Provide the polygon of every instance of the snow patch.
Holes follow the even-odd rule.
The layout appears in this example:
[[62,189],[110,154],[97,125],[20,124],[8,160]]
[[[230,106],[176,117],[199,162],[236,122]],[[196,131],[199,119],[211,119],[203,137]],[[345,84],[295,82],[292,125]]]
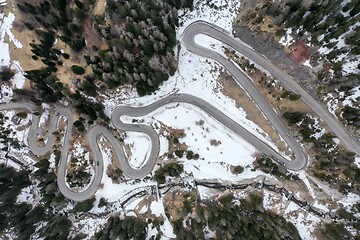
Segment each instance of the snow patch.
[[124,138],[124,143],[128,145],[129,146],[131,151],[131,155],[129,156],[128,157],[130,166],[134,168],[135,169],[139,169],[146,164],[146,162],[151,151],[152,144],[150,139],[146,134],[138,132],[127,132],[126,136],[128,136]]
[[349,105],[347,106],[355,107],[357,107],[353,104],[357,102],[358,104],[360,101],[360,86],[357,86],[351,90],[349,95],[345,97],[346,98],[342,101],[343,105],[344,106]]
[[355,164],[356,164],[359,169],[360,167],[360,157],[358,156],[356,156],[355,159]]
[[353,193],[349,192],[345,197],[340,200],[339,199],[339,203],[341,203],[344,207],[345,208],[349,209],[355,204],[359,203],[360,201],[360,195]]
[[285,218],[294,224],[298,230],[301,238],[304,240],[312,240],[316,237],[311,233],[313,233],[316,227],[321,221],[321,219],[311,214],[309,214],[304,210],[299,207],[299,206],[292,202],[291,201],[285,211],[285,215],[284,213]]
[[285,34],[279,41],[279,43],[285,46],[285,47],[289,47],[290,46],[294,43],[295,43],[295,41],[293,37],[291,36],[292,30],[293,29],[289,28],[285,30],[287,31],[286,32]]
[[162,217],[165,219],[164,224],[160,226],[160,228],[162,232],[168,239],[171,238],[176,238],[176,236],[173,231],[173,228],[170,222],[165,213],[165,211],[164,207],[162,203],[162,199],[158,200],[160,201],[153,201],[150,206],[150,208],[152,212],[152,214],[156,215],[158,217]]
[[211,49],[219,53],[224,57],[227,58],[227,57],[224,53],[224,44],[218,40],[211,37],[207,35],[203,34],[197,34],[194,39],[195,43],[206,48]]
[[33,204],[35,203],[35,199],[33,193],[33,186],[29,186],[22,189],[20,194],[17,197],[16,203],[20,203],[25,202],[29,204]]
[[305,60],[302,64],[305,66],[310,67],[308,68],[313,68],[311,64],[310,65],[310,60],[308,59],[309,60]]
[[181,34],[189,24],[197,20],[203,20],[215,23],[231,33],[232,29],[232,23],[236,16],[237,11],[240,7],[241,1],[231,0],[223,1],[225,0],[213,0],[209,1],[195,0],[194,3],[194,10],[191,12],[187,10],[179,10],[180,27],[179,27],[178,31],[180,34],[177,34],[179,40],[180,40]]
[[15,15],[11,12],[6,16],[4,15],[6,14],[0,13],[0,66],[9,66],[13,69],[17,71],[12,81],[14,87],[18,88],[22,88],[24,84],[25,80],[23,73],[24,73],[18,61],[14,61],[10,59],[10,49],[9,44],[5,42],[5,37],[7,36],[11,42],[15,45],[16,48],[22,48],[23,46],[20,41],[15,38],[11,31],[12,25],[15,19]]

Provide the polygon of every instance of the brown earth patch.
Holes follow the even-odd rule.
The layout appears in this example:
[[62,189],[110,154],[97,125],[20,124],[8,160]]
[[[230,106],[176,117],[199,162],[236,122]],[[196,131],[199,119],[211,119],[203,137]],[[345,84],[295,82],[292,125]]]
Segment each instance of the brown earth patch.
[[169,220],[171,221],[175,221],[184,217],[184,208],[183,210],[185,198],[186,199],[190,199],[194,201],[197,199],[197,193],[196,189],[193,189],[193,190],[185,192],[179,191],[172,191],[167,193],[163,198],[163,202],[166,212],[169,213]]
[[165,125],[164,123],[160,122],[159,130],[159,134],[164,137],[166,137],[168,141],[168,152],[164,154],[166,155],[160,156],[159,155],[159,160],[164,160],[165,158],[172,159],[175,157],[174,152],[177,150],[185,151],[189,148],[188,147],[185,143],[181,143],[180,144],[179,139],[184,138],[186,135],[184,131],[184,129],[176,129]]
[[105,7],[106,0],[98,0],[96,4],[95,9],[94,11],[96,15],[101,15],[105,13],[105,11],[106,5]]
[[[7,36],[5,38],[5,42],[9,44],[10,50],[10,55],[11,59],[18,60],[24,71],[38,69],[46,66],[41,60],[33,60],[31,56],[35,55],[31,52],[31,47],[28,43],[39,43],[38,39],[35,33],[24,26],[22,23],[27,17],[21,13],[17,7],[13,7],[14,0],[8,0],[8,4],[4,8],[3,12],[7,14],[11,11],[15,16],[15,20],[13,24],[12,32],[16,39],[20,41],[24,47],[18,48],[11,42]],[[70,55],[69,59],[60,58],[63,62],[62,66],[58,65],[56,66],[58,70],[56,74],[65,87],[69,88],[72,93],[76,89],[76,85],[72,82],[77,79],[81,79],[82,77],[73,73],[70,68],[73,65],[78,65],[84,68],[85,70],[84,76],[88,75],[92,73],[91,67],[87,65],[83,57],[85,55],[93,55],[93,50],[85,47],[81,54],[73,52],[70,47],[59,39],[57,39],[53,47],[62,50]],[[95,45],[100,49],[106,49],[107,45],[102,42],[95,32],[89,19],[89,21],[84,25],[84,34],[88,37],[87,40],[91,45]],[[23,89],[31,89],[30,82],[27,78]],[[104,2],[104,0],[100,0],[100,2]]]
[[246,118],[251,121],[258,125],[262,130],[268,134],[274,144],[278,147],[280,151],[288,152],[287,148],[284,142],[280,138],[278,133],[264,116],[253,101],[248,96],[244,90],[239,86],[231,76],[224,72],[219,77],[218,81],[221,86],[221,92],[235,101],[236,107],[243,108],[246,112]]
[[[313,116],[314,114],[312,110],[300,100],[293,101],[288,98],[282,98],[281,95],[285,92],[279,81],[274,80],[272,76],[269,76],[261,70],[257,68],[246,59],[243,57],[238,55],[233,51],[226,49],[225,54],[240,66],[245,73],[251,78],[256,88],[261,94],[271,105],[277,112],[281,118],[283,113],[287,111],[296,111]],[[263,115],[253,102],[246,95],[243,89],[230,77],[233,84],[222,87],[228,91],[223,93],[236,101],[239,106],[243,107],[249,116],[249,119],[259,125],[271,138],[279,148],[277,140],[279,136],[277,132],[270,124]],[[327,130],[329,130],[321,120],[319,125]],[[279,143],[281,144],[279,149],[283,149],[284,143]],[[298,132],[292,127],[287,127],[293,131]],[[235,93],[231,93],[232,89],[236,89]],[[223,80],[225,83],[230,80]],[[240,99],[244,97],[244,101]]]
[[[95,30],[92,25],[93,24],[91,19],[87,19],[84,26],[84,33],[86,37],[87,45],[90,46],[95,46],[99,49],[102,50],[106,50],[108,47],[108,45],[102,41],[98,34],[95,31]],[[99,0],[101,1],[103,0]]]
[[124,144],[125,153],[128,158],[130,158],[132,155],[131,147],[132,149],[134,145],[135,144]]

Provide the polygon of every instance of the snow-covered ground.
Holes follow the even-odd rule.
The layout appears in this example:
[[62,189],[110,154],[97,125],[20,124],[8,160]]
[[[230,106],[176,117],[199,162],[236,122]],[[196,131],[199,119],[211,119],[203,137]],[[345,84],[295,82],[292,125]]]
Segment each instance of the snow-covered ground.
[[[9,147],[8,153],[17,157],[23,164],[27,165],[29,162],[24,158],[29,152],[28,147],[24,147],[27,143],[27,137],[29,129],[25,127],[30,124],[31,116],[29,113],[25,119],[19,118],[18,124],[14,124],[12,120],[15,115],[15,110],[8,111],[2,111],[4,117],[3,119],[3,123],[1,127],[4,130],[9,130],[10,132],[7,136],[9,140],[12,139],[20,144],[20,147],[18,148],[6,145],[2,142],[0,142],[0,149],[3,149],[5,147]],[[0,159],[4,159],[6,151],[0,150]]]
[[11,31],[12,25],[15,19],[15,15],[10,12],[7,16],[3,13],[0,12],[0,66],[10,66],[16,73],[12,81],[14,87],[18,88],[22,88],[24,84],[25,80],[22,69],[19,62],[10,58],[9,48],[9,44],[5,43],[5,37],[8,37],[11,42],[13,43],[16,48],[22,48],[23,46],[21,42],[15,38]]
[[153,201],[150,206],[150,207],[152,214],[153,214],[158,217],[163,217],[161,218],[165,219],[164,223],[160,228],[160,230],[164,233],[167,238],[176,238],[176,236],[173,232],[173,228],[168,218],[165,213],[164,207],[162,203],[162,199],[158,200],[160,201]]
[[34,202],[37,200],[35,200],[33,192],[33,186],[29,186],[27,187],[22,189],[21,193],[18,195],[16,203],[26,202],[30,204],[36,203]]
[[202,20],[211,22],[216,24],[220,26],[226,30],[230,32],[232,31],[232,22],[236,16],[236,13],[240,6],[241,1],[233,0],[213,0],[209,1],[195,0],[194,3],[194,10],[191,12],[187,10],[184,11],[182,10],[179,11],[179,18],[180,26],[177,30],[178,34],[177,35],[178,39],[180,39],[182,33],[188,25],[197,20]]
[[209,49],[216,51],[226,58],[228,57],[224,54],[224,44],[218,40],[215,39],[209,36],[202,34],[198,34],[200,35],[196,35],[194,39],[196,43],[200,45]]
[[[91,183],[91,182],[95,175],[94,173],[95,169],[94,168],[94,163],[90,162],[95,160],[90,159],[90,154],[89,152],[82,143],[83,142],[75,142],[72,149],[69,154],[68,157],[68,165],[69,167],[66,172],[66,177],[70,174],[72,175],[77,172],[84,172],[88,174],[89,174],[88,180],[88,184]],[[69,188],[76,191],[80,192],[86,189],[89,186],[85,183],[82,187],[78,183],[74,185],[76,186],[71,187],[70,182],[66,178],[66,183]],[[85,182],[80,181],[83,183]]]
[[336,118],[336,116],[335,112],[338,107],[339,101],[338,99],[333,96],[333,94],[329,93],[324,97],[323,96],[323,101],[326,102],[327,107],[329,112],[335,116]]
[[40,117],[39,124],[39,126],[44,127],[45,123],[48,121],[50,114],[51,106],[45,103],[42,103],[42,107],[43,111]]
[[[354,88],[350,91],[352,93],[348,95],[347,95],[342,102],[343,105],[346,106],[357,107],[353,104],[355,103],[359,104],[360,102],[360,86],[358,86]],[[341,98],[344,94],[342,91],[340,94],[340,96]]]
[[151,142],[149,138],[146,134],[142,133],[134,132],[128,132],[125,137],[123,142],[129,146],[131,151],[131,155],[129,156],[128,157],[130,166],[136,169],[140,168],[145,164],[148,157],[148,153],[150,153],[152,147]]
[[293,43],[294,45],[295,41],[293,37],[291,36],[292,30],[291,28],[288,28],[286,31],[285,35],[279,40],[279,43],[285,46],[286,47],[290,47]]
[[[186,160],[185,155],[183,158],[185,171],[193,174],[195,178],[204,179],[211,179],[216,178],[226,180],[234,180],[242,177],[242,175],[238,176],[232,174],[229,170],[230,165],[236,166],[240,165],[244,167],[252,165],[256,149],[240,137],[236,135],[220,123],[206,114],[200,109],[188,104],[183,103],[179,104],[172,104],[157,110],[150,114],[140,119],[143,124],[158,124],[162,123],[168,126],[177,129],[184,129],[185,137],[180,139],[180,143],[184,142],[188,147],[188,149],[200,155],[200,159],[196,160]],[[219,141],[217,145],[211,143],[212,140]],[[126,118],[126,122],[132,122],[131,118]]]
[[355,157],[355,164],[356,164],[359,169],[360,167],[360,157]]
[[4,84],[2,86],[1,84],[0,91],[0,104],[3,103],[7,103],[11,101],[13,95],[13,91],[11,86]]
[[335,97],[334,94],[330,93],[323,97],[323,101],[326,102],[329,112],[333,114],[333,115],[337,117],[335,113],[339,107],[349,106],[352,107],[356,108],[360,101],[360,86],[357,86],[352,89],[346,93],[344,92],[337,92],[338,97]]
[[[96,194],[96,199],[98,200],[103,197],[110,202],[117,202],[122,199],[124,200],[138,189],[142,189],[147,187],[156,185],[156,183],[151,181],[143,181],[139,182],[135,181],[129,181],[120,183],[115,183],[107,174],[108,167],[111,164],[112,158],[111,148],[100,147],[104,163],[103,174],[103,179],[102,177],[101,185],[98,190]],[[104,142],[103,138],[101,138],[99,142]]]
[[356,194],[352,193],[347,194],[344,198],[339,201],[342,205],[343,203],[344,208],[348,209],[349,211],[351,207],[355,204],[360,202],[360,196]]
[[302,63],[303,65],[308,67],[311,68],[312,68],[312,64],[311,66],[310,61],[309,59],[307,60],[306,60]]
[[303,240],[313,240],[316,236],[312,234],[317,226],[321,221],[322,220],[313,215],[308,213],[293,202],[290,202],[284,213],[284,217],[295,225],[298,230],[300,235]]
[[316,227],[321,221],[319,218],[309,213],[303,209],[293,202],[289,200],[285,197],[276,193],[267,190],[263,190],[264,196],[263,205],[265,209],[271,210],[283,216],[288,220],[294,224],[298,230],[300,235],[303,240],[311,240],[315,239],[313,232]]
[[[5,83],[0,86],[0,104],[10,102],[13,94],[12,87],[21,88],[24,84],[25,79],[23,75],[23,71],[18,61],[14,60],[10,58],[9,48],[9,44],[5,43],[5,39],[9,39],[13,43],[16,48],[21,48],[24,46],[16,39],[11,31],[13,23],[15,19],[15,15],[11,12],[7,15],[1,12],[0,13],[0,68],[4,66],[8,66],[15,71],[15,75],[11,81],[12,82],[12,86]],[[11,138],[17,139],[19,143],[24,144],[28,143],[26,137],[29,129],[21,129],[21,127],[27,125],[31,121],[31,117],[29,114],[26,119],[22,119],[18,125],[13,124],[11,120],[15,113],[15,111],[6,111],[5,115],[8,119],[4,121],[3,128],[11,130],[12,133]],[[12,148],[11,150],[13,155],[19,156],[20,160],[25,164],[29,163],[27,158],[23,157],[28,153],[28,148],[21,147],[23,148],[17,149]],[[7,4],[7,0],[1,0],[0,5],[3,6]],[[3,158],[6,153],[5,151],[0,151],[0,158]],[[17,168],[17,165],[7,161],[7,164],[11,165]],[[2,143],[0,143],[0,148],[7,147]]]

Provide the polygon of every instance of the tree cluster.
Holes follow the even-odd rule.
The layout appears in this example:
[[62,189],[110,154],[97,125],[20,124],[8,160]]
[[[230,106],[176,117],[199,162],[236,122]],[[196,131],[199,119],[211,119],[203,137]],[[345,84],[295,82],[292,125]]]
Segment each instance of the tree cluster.
[[[59,239],[63,240],[67,239],[68,234],[72,225],[70,220],[63,216],[57,216],[47,211],[45,207],[41,205],[32,206],[32,205],[22,202],[18,203],[17,198],[22,189],[31,185],[28,175],[29,173],[25,170],[16,171],[14,168],[5,166],[1,163],[0,168],[0,237],[4,230],[6,229],[11,231],[13,236],[16,236],[16,239],[31,239],[35,235],[49,239]],[[45,222],[45,225],[40,223]]]
[[162,184],[166,182],[166,176],[175,177],[179,177],[180,175],[183,171],[183,165],[176,163],[170,163],[165,165],[156,171],[154,175],[154,179],[160,184]]
[[283,171],[280,171],[279,166],[278,164],[274,163],[272,159],[268,158],[260,158],[256,160],[254,164],[256,169],[257,168],[260,169],[262,171],[284,179],[296,181],[300,179],[299,178],[296,174],[292,173],[289,172],[284,169]]
[[[70,162],[69,164],[69,168],[66,174],[66,180],[71,188],[82,188],[89,184],[91,180],[91,174],[87,168],[89,165],[89,160],[85,160],[83,156],[78,158],[72,157]],[[90,164],[94,161],[90,160]]]
[[300,112],[296,111],[291,112],[289,111],[283,113],[283,117],[287,120],[288,124],[292,125],[298,123],[302,121],[304,117],[304,114]]
[[43,159],[39,161],[34,165],[39,169],[36,170],[34,174],[41,182],[39,185],[40,191],[42,195],[42,197],[41,201],[44,205],[48,207],[61,202],[64,200],[64,196],[62,195],[58,189],[56,180],[57,178],[54,172],[49,170],[50,163],[47,159]]
[[95,234],[95,239],[101,240],[114,239],[126,239],[141,240],[146,239],[147,233],[146,228],[147,230],[147,223],[140,220],[134,217],[130,217],[126,216],[123,220],[118,216],[111,216],[108,220],[104,228],[100,231]]
[[[105,115],[104,110],[104,106],[101,104],[88,99],[81,94],[77,89],[76,92],[72,94],[69,94],[69,97],[74,106],[76,110],[79,114],[82,114],[88,117],[90,121],[88,122],[90,123],[98,119],[98,118],[102,119],[107,122],[109,121],[109,118]],[[79,125],[80,129],[81,131],[81,125],[80,127]],[[84,119],[82,119],[83,123]],[[78,124],[77,122],[76,127]]]
[[296,111],[292,112],[288,111],[283,114],[283,118],[284,117],[288,123],[288,124],[294,126],[296,123],[300,128],[299,133],[300,133],[304,142],[313,142],[315,139],[314,135],[316,132],[320,131],[320,129],[316,129],[316,130],[312,127],[315,124],[315,120],[304,114],[300,112]]
[[75,65],[73,65],[72,64],[71,69],[73,72],[74,73],[78,75],[81,75],[85,73],[85,69],[83,67]]
[[300,99],[301,97],[301,95],[297,94],[296,94],[293,92],[289,91],[285,91],[281,96],[281,98],[288,98],[292,101],[295,101]]
[[175,58],[173,49],[176,43],[176,39],[175,26],[178,25],[177,9],[181,7],[191,5],[193,1],[166,1],[160,2],[153,0],[139,1],[135,0],[125,1],[119,1],[109,0],[107,3],[107,13],[109,16],[110,24],[99,20],[97,25],[95,26],[102,38],[105,39],[108,45],[108,49],[99,51],[99,55],[90,57],[93,70],[96,76],[104,81],[109,88],[114,88],[120,85],[127,84],[135,84],[139,95],[149,94],[156,90],[161,83],[168,79],[169,75],[173,75],[177,67],[177,63]]
[[[334,140],[335,136],[329,134],[325,134],[318,139],[314,141],[314,148],[316,151],[315,161],[312,167],[313,169],[313,174],[320,179],[327,182],[337,189],[343,193],[353,192],[358,193],[360,192],[360,169],[356,166],[355,161],[355,154],[347,151],[341,148],[335,144]],[[340,179],[339,175],[344,175]]]
[[345,119],[347,123],[357,128],[358,129],[360,129],[360,111],[359,107],[352,107],[347,105],[342,109],[342,113],[341,117]]
[[261,197],[257,195],[251,195],[246,199],[240,199],[240,204],[234,204],[234,197],[231,195],[225,195],[215,201],[195,202],[188,203],[184,202],[184,208],[187,212],[187,218],[172,222],[174,231],[178,239],[187,239],[191,240],[206,239],[204,235],[204,230],[206,226],[215,233],[217,239],[301,239],[297,230],[294,225],[286,221],[284,218],[269,211],[264,210]]
[[232,173],[237,174],[241,174],[244,170],[244,168],[240,165],[236,166],[234,166],[232,170]]
[[0,69],[0,80],[3,81],[9,81],[14,75],[14,71],[9,68],[10,67],[2,66]]
[[[1,113],[0,114],[0,141],[3,145],[8,146],[10,145],[11,146],[17,149],[20,149],[22,146],[17,139],[12,133],[12,129],[8,127],[7,127],[3,124],[5,119],[9,118],[5,116]],[[0,150],[7,151],[8,149],[8,147],[4,147]]]
[[85,127],[83,123],[84,119],[80,117],[78,121],[77,119],[73,124],[74,128],[75,126],[76,128],[79,132],[83,132],[85,131]]
[[[353,0],[349,2],[342,8],[341,6],[343,1],[339,0],[331,1],[324,1],[316,0],[308,4],[300,0],[288,1],[284,7],[282,3],[269,3],[264,5],[265,13],[274,17],[277,18],[281,17],[281,21],[278,22],[278,25],[284,24],[288,27],[293,28],[300,28],[302,25],[305,31],[312,33],[312,41],[317,44],[319,43],[317,37],[322,34],[325,34],[322,43],[329,43],[331,39],[337,38],[348,30],[350,26],[351,26],[359,20],[355,15],[359,12],[359,9],[357,0]],[[344,16],[341,12],[342,11],[351,9],[348,16]],[[322,20],[326,17],[326,21]]]
[[[58,38],[70,46],[73,51],[78,52],[82,50],[85,46],[85,39],[83,36],[83,26],[89,9],[95,2],[91,0],[84,0],[82,1],[76,0],[72,3],[65,0],[58,0],[50,2],[45,0],[37,4],[25,3],[19,3],[18,7],[26,16],[24,24],[38,36],[39,43],[30,43],[34,55],[31,57],[35,60],[41,60],[46,66],[39,69],[30,70],[26,71],[25,77],[28,78],[36,89],[39,96],[44,102],[54,103],[65,97],[69,97],[76,109],[81,114],[88,115],[91,121],[101,118],[107,121],[108,119],[103,111],[103,105],[89,100],[78,92],[70,94],[68,89],[65,88],[56,75],[59,66],[62,66],[65,61],[70,58],[69,54],[61,51],[53,47],[56,38]],[[79,89],[85,92],[85,94],[94,97],[96,93],[95,79],[91,76],[85,76]],[[74,65],[70,68],[76,75],[81,75],[85,73],[85,69],[80,66]],[[79,125],[81,131],[82,126]]]
[[64,89],[63,85],[55,75],[53,73],[58,70],[56,70],[51,67],[47,67],[45,68],[33,70],[25,71],[25,77],[29,79],[35,86],[37,90],[37,93],[41,99],[48,103],[54,103],[63,98],[64,94],[63,96],[62,90]]
[[78,52],[85,47],[85,38],[82,36],[83,18],[79,16],[86,16],[87,4],[83,4],[77,0],[72,6],[68,1],[64,0],[48,1],[46,0],[36,4],[26,2],[17,4],[18,8],[22,11],[25,16],[24,25],[31,30],[36,33],[40,43],[30,43],[32,50],[34,60],[40,60],[47,66],[42,68],[26,71],[25,77],[29,79],[38,91],[39,97],[46,102],[53,103],[64,97],[64,86],[56,76],[57,66],[62,66],[64,60],[69,58],[69,55],[53,47],[56,38],[59,38],[70,46],[74,51]]
[[329,223],[325,223],[327,224],[324,224],[321,230],[321,233],[323,237],[323,239],[339,240],[350,239],[354,239],[351,233],[347,230],[343,224]]
[[95,202],[95,198],[93,197],[94,198],[90,198],[81,202],[77,203],[73,209],[71,210],[76,213],[77,212],[87,212],[92,209],[94,205],[92,204]]
[[52,29],[60,33],[59,38],[69,45],[74,51],[78,52],[82,50],[86,45],[84,36],[82,34],[83,24],[90,6],[94,4],[94,1],[90,0],[84,0],[83,3],[79,0],[75,0],[73,4],[66,0],[49,1],[45,0],[37,4],[33,4],[26,2],[22,4],[21,3],[17,4],[18,8],[27,16],[27,21],[24,22],[25,26],[32,30],[40,28],[47,29]]
[[[39,41],[30,42],[33,54],[32,58],[43,62],[45,67],[26,71],[26,76],[36,89],[41,101],[54,103],[63,98],[72,101],[73,105],[80,114],[88,115],[91,122],[99,118],[109,121],[102,110],[103,107],[83,96],[79,92],[71,93],[60,81],[56,74],[59,68],[65,64],[66,60],[70,58],[69,54],[54,48],[55,39],[59,39],[70,46],[72,50],[71,55],[81,51],[89,54],[79,58],[84,59],[87,65],[91,65],[92,73],[83,77],[85,70],[84,66],[71,65],[70,70],[77,74],[79,79],[74,79],[72,83],[87,96],[96,97],[96,90],[113,88],[125,84],[133,84],[140,95],[150,94],[157,89],[160,84],[176,71],[177,64],[173,50],[176,44],[175,26],[178,25],[178,8],[192,8],[193,0],[183,0],[179,1],[167,0],[160,1],[152,0],[140,1],[136,0],[124,1],[109,0],[106,4],[106,13],[102,15],[91,15],[96,1],[92,0],[60,0],[52,1],[43,0],[32,3],[22,2],[16,4],[25,17],[23,21],[25,26],[37,35]],[[86,46],[85,36],[99,39],[100,45]],[[97,30],[91,36],[87,33],[93,29]],[[102,46],[107,46],[106,50]]]

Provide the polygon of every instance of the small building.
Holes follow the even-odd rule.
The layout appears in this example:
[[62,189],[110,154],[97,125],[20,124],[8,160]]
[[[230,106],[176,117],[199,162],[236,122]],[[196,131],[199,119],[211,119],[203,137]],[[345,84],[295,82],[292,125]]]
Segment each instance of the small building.
[[20,123],[21,119],[21,118],[15,115],[11,118],[11,122],[16,125],[18,125]]

